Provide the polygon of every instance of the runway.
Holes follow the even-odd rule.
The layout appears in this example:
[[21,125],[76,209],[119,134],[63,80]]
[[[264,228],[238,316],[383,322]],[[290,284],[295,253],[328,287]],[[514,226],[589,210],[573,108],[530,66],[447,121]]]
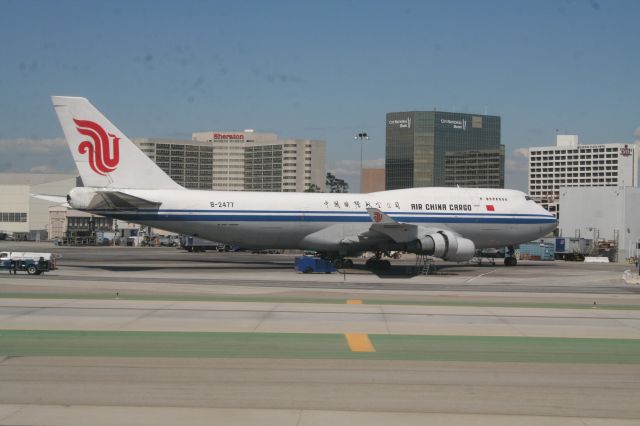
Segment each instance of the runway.
[[625,265],[589,265],[562,263],[526,263],[521,267],[441,265],[438,276],[401,275],[413,264],[409,258],[399,262],[389,275],[377,276],[357,266],[340,274],[302,275],[291,272],[292,255],[190,254],[170,249],[64,248],[59,271],[39,277],[0,275],[0,424],[84,424],[89,415],[93,424],[281,424],[285,425],[354,424],[468,424],[621,425],[640,424],[640,297],[638,287],[620,280]]
[[260,333],[348,333],[352,332],[376,334],[405,335],[511,336],[620,339],[640,339],[640,310],[574,309],[540,308],[371,305],[296,303],[183,302],[127,300],[52,300],[6,299],[0,302],[0,320],[3,330],[82,330],[202,332]]

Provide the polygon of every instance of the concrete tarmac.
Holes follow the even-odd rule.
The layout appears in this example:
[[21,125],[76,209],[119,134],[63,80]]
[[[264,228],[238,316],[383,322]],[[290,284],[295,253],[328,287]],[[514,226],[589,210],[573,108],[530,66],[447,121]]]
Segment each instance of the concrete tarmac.
[[[568,424],[619,424],[632,424],[640,415],[638,399],[640,369],[636,366],[568,365],[523,363],[470,363],[322,360],[170,359],[32,357],[6,360],[0,364],[0,399],[5,406],[5,417],[0,417],[0,424],[19,424],[38,411],[50,409],[49,419],[66,418],[86,407],[114,407],[122,408],[121,413],[139,411],[135,417],[119,419],[118,424],[137,424],[139,418],[146,423],[171,424],[160,416],[166,407],[182,407],[182,424],[198,424],[202,411],[189,411],[184,408],[199,409],[219,415],[227,410],[235,410],[236,424],[256,424],[256,410],[261,413],[263,424],[296,424],[303,417],[303,424],[317,424],[318,417],[348,425],[350,418],[380,424],[390,421],[399,424],[415,424],[442,415],[450,420],[468,420],[468,424],[491,424],[498,418],[518,420],[518,424],[545,424],[552,417],[559,424],[561,418]],[[10,414],[7,405],[21,405],[20,409]],[[59,424],[64,422],[37,422],[31,417],[33,424]]]
[[348,305],[305,303],[260,303],[122,300],[77,300],[5,299],[0,301],[0,322],[3,330],[107,330],[130,331],[303,333],[354,333],[417,335],[505,336],[583,338],[640,339],[640,310],[575,309],[488,307],[375,305],[368,304]]
[[[65,248],[15,244],[15,251],[61,251],[60,270],[40,276],[0,274],[0,425],[157,424],[317,425],[321,424],[618,425],[640,424],[640,287],[621,280],[626,265],[590,265],[560,262],[525,262],[515,269],[501,266],[441,264],[437,276],[408,276],[413,259],[400,260],[390,273],[375,275],[358,265],[340,274],[303,275],[292,272],[292,255],[255,255],[248,253],[184,253],[174,249],[107,248]],[[352,332],[369,337],[375,353],[353,353],[344,337]]]

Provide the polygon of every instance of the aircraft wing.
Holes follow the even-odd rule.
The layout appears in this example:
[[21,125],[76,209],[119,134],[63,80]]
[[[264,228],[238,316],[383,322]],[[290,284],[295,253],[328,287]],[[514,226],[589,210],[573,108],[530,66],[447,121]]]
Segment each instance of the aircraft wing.
[[421,235],[425,235],[444,230],[451,231],[447,228],[443,226],[438,228],[427,227],[400,222],[398,222],[377,208],[366,208],[373,221],[367,233],[373,233],[385,235],[396,243],[406,243],[414,241]]
[[89,203],[88,210],[100,210],[102,209],[117,210],[157,209],[162,203],[148,200],[118,191],[98,191]]

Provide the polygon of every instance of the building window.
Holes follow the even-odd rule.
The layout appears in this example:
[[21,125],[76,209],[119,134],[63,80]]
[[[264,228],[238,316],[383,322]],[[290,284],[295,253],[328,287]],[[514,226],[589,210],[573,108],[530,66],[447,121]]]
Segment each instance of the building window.
[[13,212],[1,212],[0,215],[0,222],[10,222],[14,223],[19,222],[27,222],[27,213]]

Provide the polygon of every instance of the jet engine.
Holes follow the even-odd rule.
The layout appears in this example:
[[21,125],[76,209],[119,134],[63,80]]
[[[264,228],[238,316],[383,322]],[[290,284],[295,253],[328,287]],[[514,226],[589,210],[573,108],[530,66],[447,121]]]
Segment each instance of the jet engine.
[[472,258],[475,253],[475,244],[471,240],[460,237],[448,231],[437,231],[439,232],[426,235],[417,239],[414,243],[411,251],[425,254],[451,261],[466,261]]

